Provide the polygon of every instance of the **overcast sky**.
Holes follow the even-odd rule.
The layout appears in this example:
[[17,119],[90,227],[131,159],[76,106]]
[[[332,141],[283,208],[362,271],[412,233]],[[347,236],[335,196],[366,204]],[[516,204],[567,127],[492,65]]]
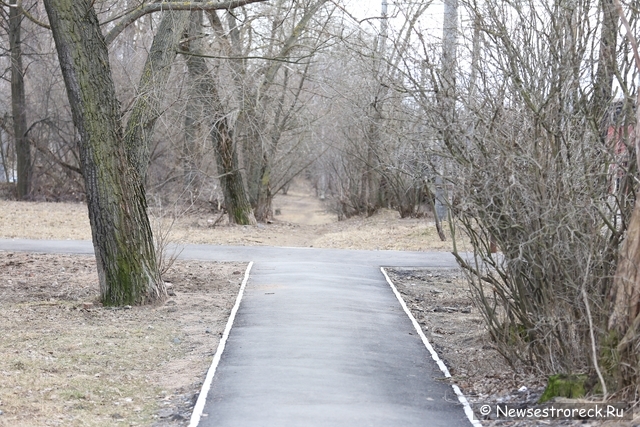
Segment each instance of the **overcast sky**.
[[373,16],[379,16],[381,8],[381,0],[346,0],[346,6],[347,10],[354,16],[359,19],[367,18]]
[[[443,9],[442,0],[431,0],[431,4],[427,10],[422,16],[418,25],[423,31],[427,31],[431,35],[440,38],[442,31]],[[381,17],[381,6],[382,0],[345,0],[346,10],[357,19],[360,20],[367,18],[376,17]],[[395,4],[403,4],[411,2],[419,2],[425,0],[387,0],[388,4],[388,12],[390,19],[390,25],[394,26]],[[379,27],[379,20],[375,19],[367,22],[378,29]],[[397,25],[402,25],[399,18],[397,18]],[[361,24],[366,26],[366,23]]]

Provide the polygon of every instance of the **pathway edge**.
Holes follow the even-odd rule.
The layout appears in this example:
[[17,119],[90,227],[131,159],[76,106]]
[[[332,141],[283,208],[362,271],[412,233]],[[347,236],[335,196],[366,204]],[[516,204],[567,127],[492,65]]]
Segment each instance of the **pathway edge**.
[[[417,321],[408,308],[404,300],[386,272],[385,267],[381,267],[380,269],[407,316],[408,316],[421,339],[423,343],[446,378],[450,378],[451,375],[448,369],[425,335]],[[476,419],[475,419],[473,411],[467,399],[456,384],[451,384],[453,390],[462,406],[467,417],[474,427],[482,427],[482,424]]]
[[248,265],[234,306],[233,306],[224,331],[219,343],[211,365],[207,372],[206,378],[203,384],[199,395],[193,410],[189,425],[189,427],[197,427],[200,421],[213,378],[219,363],[232,327],[243,296],[253,263],[252,260]]

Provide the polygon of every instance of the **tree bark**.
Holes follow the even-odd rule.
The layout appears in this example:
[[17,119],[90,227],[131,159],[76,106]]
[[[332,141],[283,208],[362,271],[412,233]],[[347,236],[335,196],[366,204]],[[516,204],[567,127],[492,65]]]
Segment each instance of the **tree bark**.
[[[618,258],[617,267],[611,294],[612,310],[608,325],[610,335],[617,344],[617,373],[618,387],[637,383],[639,359],[637,349],[640,339],[640,203],[638,199],[640,193],[638,193],[627,229],[627,233]],[[640,55],[637,39],[634,37],[619,0],[613,0],[619,16],[627,32],[626,36],[632,47],[636,68],[640,71]],[[636,122],[634,136],[635,154],[638,170],[640,170],[640,132],[638,128],[640,121],[640,91],[636,99]]]
[[24,80],[24,71],[22,57],[21,24],[23,16],[20,10],[17,6],[17,0],[13,0],[9,3],[15,6],[9,7],[9,30],[11,61],[11,83],[12,105],[13,125],[17,166],[17,192],[18,198],[23,199],[29,195],[31,188],[32,165],[31,164],[31,152],[27,135],[26,102]]
[[[618,262],[613,288],[613,309],[608,328],[624,335],[640,314],[640,203],[636,200],[636,205],[631,216],[627,231],[627,235],[622,247]],[[635,334],[640,331],[634,331]]]
[[370,105],[367,117],[370,121],[365,131],[366,157],[362,179],[362,191],[360,197],[363,209],[367,216],[372,216],[381,206],[379,202],[380,197],[379,184],[375,172],[376,166],[376,152],[381,143],[381,138],[380,131],[383,120],[381,109],[383,108],[383,101],[377,95],[381,95],[383,91],[378,90],[378,93],[374,99]]
[[598,65],[594,83],[594,89],[592,101],[594,118],[598,120],[603,141],[605,140],[608,127],[610,123],[607,114],[610,108],[612,98],[613,82],[616,66],[617,37],[619,22],[619,17],[614,4],[613,0],[600,0],[602,11],[602,24]]
[[184,140],[182,146],[181,152],[183,183],[183,188],[185,192],[190,192],[198,186],[197,148],[197,138],[200,127],[199,125],[202,119],[202,105],[198,98],[200,95],[192,84],[188,90],[188,97],[185,108],[184,127]]
[[[437,94],[437,102],[442,115],[441,131],[442,135],[442,140],[445,146],[451,146],[454,142],[454,127],[457,120],[456,109],[456,99],[457,95],[456,80],[458,33],[458,0],[445,0],[444,5],[443,40],[441,63],[441,85],[440,90]],[[448,208],[448,199],[443,177],[446,173],[446,158],[440,157],[437,162],[436,179],[435,197],[436,215],[440,215],[441,220],[446,219]]]
[[[243,103],[234,133],[236,146],[242,148],[242,167],[248,201],[253,208],[257,221],[260,214],[258,210],[259,189],[261,169],[261,136],[259,132],[258,115],[255,111],[252,102],[253,97],[247,97],[243,81],[246,74],[246,61],[242,59],[230,59],[229,64],[233,73],[233,81],[238,99],[249,99]],[[222,22],[215,11],[208,11],[209,22],[216,35],[221,47],[222,54],[230,57],[241,58],[243,54],[239,28],[237,22],[237,18],[232,14],[227,14],[227,19],[229,31],[225,31]],[[243,138],[238,136],[244,132]]]
[[[196,88],[195,92],[199,93],[205,108],[212,120],[210,127],[210,138],[215,150],[217,167],[226,207],[230,222],[242,225],[255,225],[256,221],[245,191],[244,182],[240,171],[236,146],[233,135],[221,103],[215,80],[210,73],[204,58],[198,55],[198,46],[191,42],[184,48],[190,50],[194,55],[187,54],[187,66],[192,83]],[[201,12],[192,12],[192,16],[199,17],[191,22],[189,37],[190,40],[200,32],[201,24]]]
[[256,220],[262,222],[266,222],[272,218],[273,214],[272,204],[273,196],[271,186],[271,165],[265,149],[263,153],[262,169],[260,174],[260,178],[256,208]]
[[131,163],[141,176],[144,183],[149,163],[149,151],[150,141],[156,121],[161,114],[160,108],[163,97],[165,93],[172,66],[174,62],[180,40],[188,25],[190,13],[189,11],[166,11],[155,35],[138,86],[137,97],[127,122],[125,134],[125,142]]
[[160,276],[150,227],[146,211],[146,201],[144,189],[140,176],[128,161],[121,122],[121,113],[110,71],[108,52],[91,0],[45,0],[44,4],[48,15],[73,115],[73,119],[80,136],[80,161],[85,182],[88,208],[98,272],[102,302],[106,305],[133,305],[163,301],[166,297],[166,290]]
[[243,182],[242,176],[240,172],[236,147],[233,140],[232,132],[225,118],[219,118],[217,119],[211,132],[211,138],[216,148],[216,157],[218,170],[221,175],[220,179],[225,199],[225,204],[231,221],[237,224],[246,225],[255,225],[256,221],[250,204],[247,198]]

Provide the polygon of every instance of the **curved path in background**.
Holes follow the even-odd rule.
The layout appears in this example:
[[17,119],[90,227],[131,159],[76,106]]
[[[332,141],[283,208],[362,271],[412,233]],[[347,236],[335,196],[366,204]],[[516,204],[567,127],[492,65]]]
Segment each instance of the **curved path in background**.
[[[373,426],[378,427],[445,426],[450,427],[471,425],[452,387],[439,379],[444,376],[419,336],[380,270],[380,266],[457,267],[452,255],[442,252],[363,251],[327,249],[238,246],[184,245],[180,254],[181,259],[254,262],[241,304],[207,396],[199,426],[234,427],[258,427]],[[57,253],[94,254],[91,242],[0,239],[0,250]]]

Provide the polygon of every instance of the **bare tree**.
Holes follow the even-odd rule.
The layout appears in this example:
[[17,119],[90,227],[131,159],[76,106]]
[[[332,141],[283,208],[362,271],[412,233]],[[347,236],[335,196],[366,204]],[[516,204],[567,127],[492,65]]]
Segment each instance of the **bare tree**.
[[[540,9],[530,1],[515,4],[462,2],[480,34],[478,39],[465,41],[471,51],[471,75],[458,72],[461,83],[456,99],[458,120],[450,119],[443,125],[452,131],[444,154],[453,160],[454,172],[443,177],[453,184],[454,197],[451,209],[459,225],[452,230],[459,245],[461,233],[470,239],[474,255],[470,261],[456,250],[459,262],[470,274],[471,289],[476,302],[499,349],[515,367],[533,369],[541,373],[588,372],[599,386],[590,390],[596,393],[617,390],[638,382],[635,368],[625,368],[612,352],[609,294],[615,288],[614,277],[620,270],[619,246],[629,229],[629,191],[635,192],[636,184],[618,179],[637,169],[627,161],[636,157],[631,150],[621,159],[619,147],[634,148],[624,142],[629,135],[606,136],[609,129],[627,129],[631,119],[629,98],[611,104],[613,76],[626,93],[632,92],[631,74],[624,71],[628,57],[617,45],[610,2],[568,2],[557,0]],[[588,31],[595,7],[599,7],[598,28]],[[438,124],[439,111],[431,111],[429,119]],[[494,243],[501,250],[501,256],[492,255]],[[434,66],[434,84],[439,80]]]
[[[312,38],[308,36],[310,25],[327,0],[318,0],[292,9],[291,25],[284,25],[282,18],[273,20],[266,50],[266,61],[257,69],[262,71],[254,82],[236,80],[236,84],[251,85],[237,88],[242,92],[242,101],[241,110],[236,127],[241,134],[244,161],[250,200],[255,209],[256,219],[260,221],[267,221],[272,215],[271,205],[274,194],[274,166],[278,149],[286,129],[291,128],[297,104],[301,101],[301,94],[309,68],[304,66],[299,75],[297,85],[292,85],[292,70],[296,65],[296,55],[304,57],[304,61],[308,63],[323,36]],[[239,40],[238,36],[227,43],[231,52],[240,52]],[[237,61],[232,63],[236,76],[249,74],[247,70],[239,70]],[[306,36],[310,43],[302,50],[299,41]],[[231,19],[230,26],[232,36],[237,31],[236,23]],[[283,2],[279,2],[274,5],[275,13],[284,8]],[[316,32],[323,34],[321,28]],[[289,92],[293,92],[291,96],[286,96]]]
[[[362,214],[371,215],[382,207],[396,209],[403,218],[426,214],[423,205],[431,205],[433,181],[435,177],[429,147],[435,138],[427,132],[426,121],[421,116],[421,103],[414,101],[415,89],[406,87],[407,71],[422,68],[422,62],[408,57],[416,41],[416,28],[429,3],[420,3],[407,6],[392,6],[390,15],[398,16],[399,25],[388,26],[385,9],[389,7],[384,1],[382,13],[369,33],[359,25],[342,30],[343,44],[326,53],[330,68],[322,72],[325,93],[331,88],[331,106],[328,114],[330,126],[323,121],[324,126],[338,129],[342,135],[332,135],[328,150],[337,152],[323,156],[320,176],[329,176],[323,181],[330,183],[333,191],[332,198],[340,217]],[[323,134],[332,133],[332,130],[322,129]]]
[[150,159],[150,140],[157,120],[161,114],[161,103],[169,82],[170,72],[176,57],[180,42],[186,30],[191,12],[187,11],[168,11],[164,13],[156,32],[141,76],[135,100],[128,118],[125,130],[125,143],[130,156],[130,160],[144,180]]
[[202,28],[202,14],[193,11],[189,34],[190,43],[184,45],[187,64],[192,84],[197,88],[196,92],[199,93],[200,101],[209,115],[210,122],[208,127],[211,141],[216,151],[215,155],[228,214],[230,222],[243,225],[255,224],[256,220],[246,194],[244,183],[239,166],[237,151],[237,146],[232,129],[229,123],[229,118],[221,101],[216,82],[209,70],[198,43]]

